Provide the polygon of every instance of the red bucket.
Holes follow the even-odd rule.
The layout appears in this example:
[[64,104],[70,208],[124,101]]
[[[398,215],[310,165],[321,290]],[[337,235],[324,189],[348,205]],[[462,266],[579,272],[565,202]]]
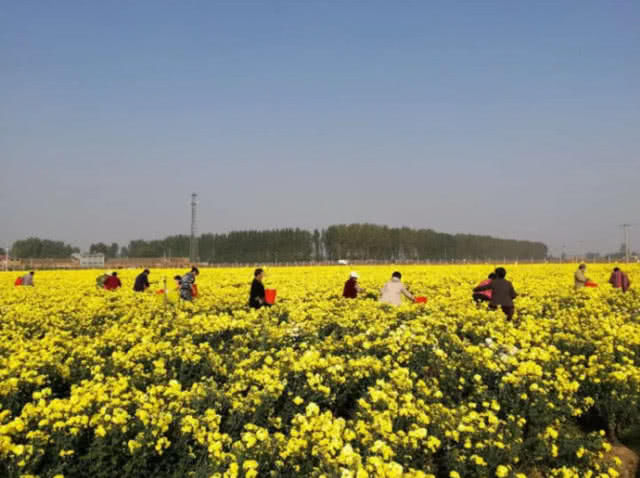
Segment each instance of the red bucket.
[[427,297],[421,296],[415,298],[415,303],[427,304]]
[[265,292],[265,302],[270,305],[274,304],[276,300],[277,292],[275,289],[266,289]]

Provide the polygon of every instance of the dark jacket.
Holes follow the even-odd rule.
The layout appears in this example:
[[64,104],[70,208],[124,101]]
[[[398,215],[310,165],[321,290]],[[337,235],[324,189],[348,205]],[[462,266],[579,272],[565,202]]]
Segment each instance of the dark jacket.
[[481,286],[475,287],[474,292],[480,292],[488,290],[492,290],[491,304],[497,306],[513,306],[513,301],[517,296],[515,291],[511,282],[505,279],[496,278],[491,281],[491,283]]
[[137,292],[142,292],[146,290],[150,285],[148,278],[148,275],[143,272],[136,277],[133,290]]
[[249,306],[253,308],[258,309],[264,305],[265,305],[265,290],[264,286],[262,282],[256,279],[254,279],[251,286],[250,293],[249,302]]
[[346,298],[357,298],[358,293],[357,280],[358,279],[353,278],[349,278],[345,283],[343,291],[343,297]]

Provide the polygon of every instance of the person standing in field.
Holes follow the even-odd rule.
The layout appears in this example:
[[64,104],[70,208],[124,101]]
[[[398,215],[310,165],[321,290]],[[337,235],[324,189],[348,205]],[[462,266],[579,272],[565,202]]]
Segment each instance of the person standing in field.
[[150,283],[148,277],[150,273],[149,269],[145,269],[143,272],[136,277],[134,285],[133,290],[137,292],[144,292],[149,286],[150,288]]
[[400,306],[402,303],[402,295],[415,302],[414,296],[409,292],[401,281],[402,276],[401,273],[396,271],[397,272],[393,272],[391,280],[384,285],[381,292],[380,302],[396,306]]
[[257,268],[254,272],[254,278],[251,285],[249,299],[249,307],[251,308],[258,309],[264,306],[269,306],[272,304],[268,304],[265,299],[265,288],[263,283],[264,275],[264,270],[261,268]]
[[474,293],[477,293],[490,290],[492,293],[490,305],[491,310],[496,310],[500,306],[509,321],[512,321],[515,310],[513,301],[517,296],[517,295],[511,282],[506,280],[506,270],[500,266],[495,272],[496,278],[490,281],[490,283],[474,288]]
[[21,285],[26,286],[30,286],[34,287],[34,277],[35,271],[31,271],[23,276],[22,277]]
[[[486,290],[479,292],[474,292],[472,296],[475,303],[479,306],[483,302],[490,302],[492,298],[492,290],[488,289],[490,290]],[[495,271],[489,274],[488,278],[482,281],[477,287],[481,287],[490,284],[496,277]]]
[[117,275],[117,272],[112,272],[111,276],[110,276],[105,280],[104,285],[104,289],[109,290],[115,290],[121,287],[121,282]]
[[627,274],[622,271],[617,267],[615,267],[608,282],[614,287],[612,288],[621,289],[624,293],[629,289],[630,285],[630,281]]
[[194,291],[196,278],[199,274],[199,269],[193,265],[191,271],[181,276],[180,285],[180,296],[183,300],[192,301],[194,296]]
[[343,297],[353,299],[357,298],[358,294],[364,291],[359,287],[358,282],[359,274],[354,271],[350,273],[350,278],[345,282],[343,290]]
[[574,289],[577,290],[584,288],[586,284],[589,280],[586,276],[586,264],[580,264],[578,269],[574,275]]

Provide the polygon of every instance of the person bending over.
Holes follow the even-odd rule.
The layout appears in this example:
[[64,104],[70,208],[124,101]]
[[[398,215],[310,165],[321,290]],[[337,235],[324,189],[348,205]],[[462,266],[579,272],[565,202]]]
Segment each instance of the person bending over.
[[474,288],[474,293],[490,290],[492,293],[490,308],[494,310],[500,307],[510,322],[513,318],[515,307],[513,301],[517,296],[517,295],[511,282],[505,279],[506,275],[506,270],[500,267],[495,270],[496,277],[490,283]]

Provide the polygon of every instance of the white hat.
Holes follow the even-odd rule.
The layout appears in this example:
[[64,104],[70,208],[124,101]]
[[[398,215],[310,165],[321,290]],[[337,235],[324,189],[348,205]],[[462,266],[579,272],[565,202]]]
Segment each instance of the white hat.
[[357,272],[353,271],[350,273],[350,277],[355,278],[359,278],[359,274]]

